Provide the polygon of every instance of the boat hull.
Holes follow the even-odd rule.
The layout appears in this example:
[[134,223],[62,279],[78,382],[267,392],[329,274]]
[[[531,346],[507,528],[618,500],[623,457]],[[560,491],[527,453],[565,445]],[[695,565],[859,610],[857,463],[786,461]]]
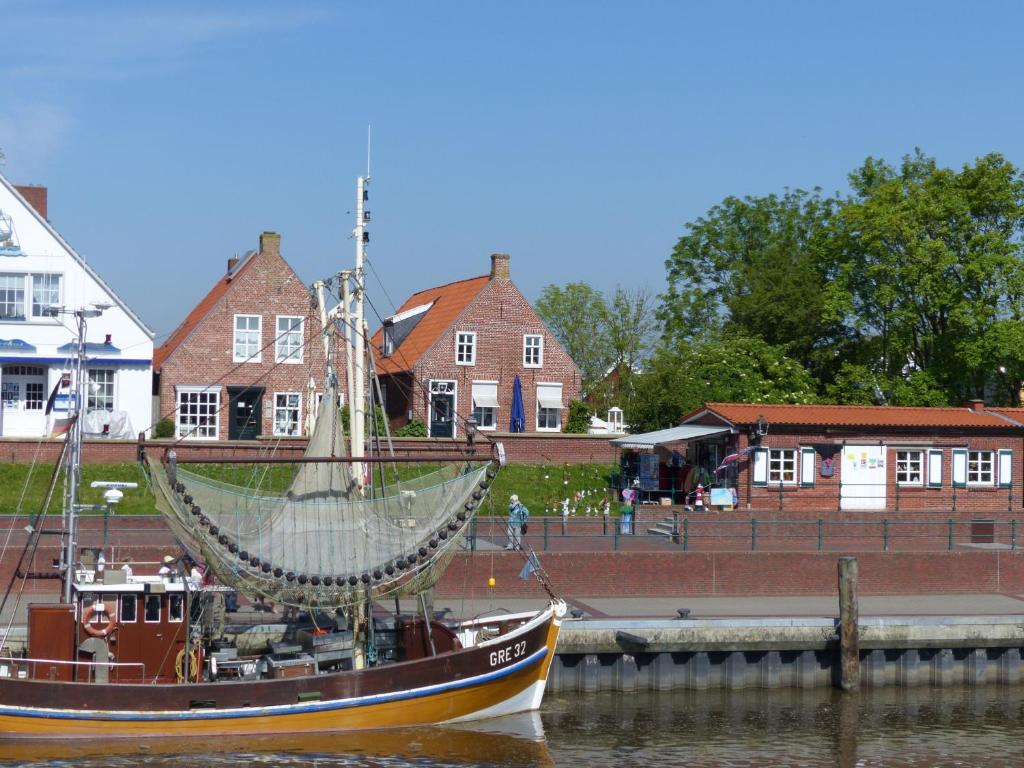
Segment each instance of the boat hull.
[[0,679],[0,738],[43,738],[173,736],[202,736],[345,731],[415,726],[493,717],[539,708],[559,631],[562,605],[553,605],[515,631],[474,647],[424,659],[361,670],[291,679],[183,684],[133,685],[60,682],[9,678]]

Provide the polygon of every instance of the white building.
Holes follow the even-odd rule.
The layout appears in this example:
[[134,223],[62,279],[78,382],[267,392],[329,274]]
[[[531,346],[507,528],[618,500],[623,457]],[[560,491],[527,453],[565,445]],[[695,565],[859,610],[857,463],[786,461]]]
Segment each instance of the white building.
[[[47,221],[45,187],[16,187],[0,174],[0,395],[0,437],[49,435],[56,420],[67,414],[70,395],[70,378],[77,350],[77,321],[74,310],[102,310],[87,320],[86,368],[88,379],[87,411],[84,422],[86,434],[106,434],[112,437],[128,437],[150,427],[151,411],[153,332],[126,304]],[[46,415],[47,401],[56,388],[52,413]],[[55,316],[51,307],[65,310]]]

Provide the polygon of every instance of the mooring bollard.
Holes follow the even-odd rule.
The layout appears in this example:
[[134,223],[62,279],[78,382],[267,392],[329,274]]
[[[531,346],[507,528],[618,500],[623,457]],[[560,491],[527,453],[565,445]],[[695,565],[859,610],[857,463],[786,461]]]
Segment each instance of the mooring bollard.
[[839,630],[840,652],[841,688],[845,691],[859,691],[860,681],[859,648],[859,635],[858,631],[859,613],[857,593],[858,561],[853,557],[841,557],[838,561],[838,573],[840,624]]

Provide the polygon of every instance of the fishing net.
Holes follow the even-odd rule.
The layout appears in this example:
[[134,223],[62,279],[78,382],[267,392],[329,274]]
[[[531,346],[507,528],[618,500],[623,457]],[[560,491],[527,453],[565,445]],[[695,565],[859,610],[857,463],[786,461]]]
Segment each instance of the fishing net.
[[[288,483],[276,491],[257,465],[241,468],[250,475],[246,484],[232,483],[203,471],[214,465],[176,466],[149,459],[160,508],[169,518],[176,533],[199,552],[221,581],[245,593],[264,595],[293,604],[345,605],[364,600],[368,592],[377,597],[430,586],[439,576],[470,521],[474,508],[486,492],[488,464],[451,463],[413,477],[401,478],[401,473],[379,473],[360,497],[349,462],[305,463],[296,465]],[[335,394],[330,390],[323,396],[306,457],[343,457],[344,441]]]

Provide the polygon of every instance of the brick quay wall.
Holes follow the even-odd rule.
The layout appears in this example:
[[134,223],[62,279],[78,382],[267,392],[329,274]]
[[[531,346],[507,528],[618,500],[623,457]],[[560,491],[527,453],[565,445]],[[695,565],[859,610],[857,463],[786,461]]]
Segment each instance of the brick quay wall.
[[[860,592],[866,595],[1006,593],[1024,593],[1024,550],[959,547],[945,551],[882,551],[857,545],[825,551],[683,551],[680,546],[645,536],[622,536],[619,551],[612,551],[613,538],[549,540],[550,550],[537,553],[556,593],[574,597],[622,597],[836,595],[836,559],[841,555],[855,555],[860,561]],[[525,562],[522,553],[490,549],[458,553],[436,588],[439,598],[544,597],[544,590],[537,581],[517,578]],[[107,555],[115,564],[130,556],[140,572],[156,569],[163,555],[178,551],[174,537],[160,517],[136,516],[110,519]],[[7,585],[14,571],[25,540],[25,518],[3,517],[0,522],[11,534],[0,564],[0,580]],[[55,573],[51,562],[60,555],[57,537],[45,537],[33,556],[21,569],[43,573]],[[100,546],[103,540],[103,522],[101,517],[84,517],[81,524],[80,542],[84,546]],[[54,580],[41,579],[28,582],[28,592],[57,590]],[[497,580],[494,589],[487,587],[491,575]]]

